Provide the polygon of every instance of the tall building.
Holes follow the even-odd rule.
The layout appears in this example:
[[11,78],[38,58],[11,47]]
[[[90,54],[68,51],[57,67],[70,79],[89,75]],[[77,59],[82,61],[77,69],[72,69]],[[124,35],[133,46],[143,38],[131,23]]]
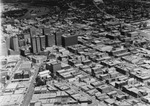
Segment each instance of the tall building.
[[33,27],[29,29],[31,30],[29,31],[30,33],[31,38],[32,36],[36,36],[36,28]]
[[39,53],[41,51],[40,38],[39,36],[36,36],[36,44],[37,52]]
[[46,46],[49,47],[55,45],[55,35],[53,34],[49,34],[51,35],[45,35],[46,37]]
[[52,33],[50,28],[45,28],[43,29],[43,33],[45,36],[46,42],[46,46],[49,47],[55,45],[55,34],[54,36],[53,31]]
[[45,35],[41,35],[40,37],[40,41],[41,51],[43,51],[46,47]]
[[11,38],[10,37],[6,37],[6,41],[7,49],[10,49],[11,42],[10,44],[11,40],[10,42]]
[[25,44],[29,43],[30,44],[31,43],[30,34],[25,33],[23,34],[24,36]]
[[49,29],[51,28],[44,28],[43,30],[43,34],[46,35],[50,35],[51,30]]
[[31,39],[31,49],[32,53],[37,53],[36,41],[36,37],[34,36],[32,36]]
[[60,70],[61,68],[61,63],[57,61],[58,62],[52,62],[50,67],[50,71],[51,70],[54,77],[56,76],[56,71]]
[[14,36],[10,38],[10,48],[15,51],[19,51],[19,47],[18,38],[17,36]]
[[78,44],[78,36],[76,35],[62,35],[62,46],[65,47],[73,45]]
[[0,47],[1,53],[0,51],[0,56],[7,56],[8,54],[8,49],[6,41],[5,43],[1,43]]
[[58,46],[62,45],[62,39],[61,38],[63,37],[61,37],[63,34],[63,32],[56,32],[55,35],[55,44]]

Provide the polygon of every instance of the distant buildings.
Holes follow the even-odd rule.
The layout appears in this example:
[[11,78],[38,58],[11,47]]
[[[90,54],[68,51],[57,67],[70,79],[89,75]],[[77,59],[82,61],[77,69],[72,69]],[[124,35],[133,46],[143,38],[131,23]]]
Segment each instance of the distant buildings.
[[30,30],[31,42],[31,47],[32,53],[38,53],[36,54],[41,53],[39,52],[45,50],[46,47],[50,47],[54,45],[61,46],[65,47],[77,44],[78,42],[78,36],[76,35],[66,35],[62,32],[60,31],[53,33],[50,28],[43,28],[43,33],[42,35],[38,35],[36,32],[36,29],[35,28],[31,28]]

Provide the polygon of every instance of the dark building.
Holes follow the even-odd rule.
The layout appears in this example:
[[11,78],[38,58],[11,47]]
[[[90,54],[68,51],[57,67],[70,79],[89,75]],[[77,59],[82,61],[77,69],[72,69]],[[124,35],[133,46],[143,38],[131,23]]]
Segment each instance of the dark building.
[[24,46],[20,48],[20,55],[24,56],[28,56],[26,55],[30,54],[30,52],[29,48],[27,48]]
[[61,69],[61,63],[59,62],[55,62],[51,63],[51,68],[54,78],[56,75],[56,71],[57,71]]
[[39,53],[41,51],[40,38],[39,36],[36,36],[36,44],[37,52]]
[[46,47],[45,35],[41,35],[43,36],[40,36],[40,41],[41,51],[43,51]]
[[60,70],[61,68],[61,63],[58,61],[56,61],[49,64],[46,64],[46,68],[51,71],[52,75],[55,76],[56,76],[56,71]]
[[20,53],[23,57],[24,56],[26,55],[25,50],[26,49],[22,48],[20,49]]
[[50,28],[44,28],[43,30],[43,34],[46,35],[50,35],[51,31]]
[[77,44],[78,42],[78,36],[76,35],[62,35],[62,46],[65,47]]
[[49,47],[55,45],[55,35],[53,34],[49,34],[51,35],[45,35],[46,39],[46,46]]
[[10,38],[10,48],[15,51],[19,51],[19,47],[18,38],[17,36],[14,36]]
[[36,41],[36,37],[34,36],[32,37],[31,38],[31,49],[32,53],[37,53]]
[[31,76],[31,72],[28,70],[21,70],[23,71],[16,72],[14,75],[14,79],[20,79],[29,78]]
[[56,32],[55,35],[55,44],[58,46],[62,45],[62,39],[61,38],[63,37],[61,37],[63,33],[64,32]]

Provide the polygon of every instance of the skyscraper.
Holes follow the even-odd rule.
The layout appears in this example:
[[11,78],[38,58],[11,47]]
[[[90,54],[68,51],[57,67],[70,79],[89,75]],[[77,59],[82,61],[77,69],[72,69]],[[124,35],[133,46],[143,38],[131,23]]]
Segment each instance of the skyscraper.
[[76,35],[62,35],[62,46],[65,47],[73,45],[78,44],[78,36]]
[[32,27],[31,29],[30,27],[30,35],[31,37],[36,35],[36,28]]
[[40,38],[39,36],[36,36],[36,44],[37,52],[39,53],[41,51]]
[[12,38],[11,36],[10,43],[10,48],[15,51],[19,51],[19,47],[18,38],[17,36],[13,36]]
[[36,41],[36,37],[34,36],[32,36],[31,39],[31,49],[32,53],[37,53]]
[[61,69],[61,63],[57,61],[56,62],[52,62],[50,66],[50,70],[52,71],[53,78],[54,77],[56,76],[56,72]]
[[47,47],[49,47],[55,45],[55,35],[53,34],[49,34],[51,35],[46,35],[46,43]]
[[63,37],[61,37],[63,33],[64,32],[55,32],[55,44],[59,46],[62,45],[62,39],[61,38]]
[[40,37],[40,41],[41,51],[43,51],[46,47],[45,35],[41,35]]
[[50,28],[44,28],[43,30],[43,34],[46,35],[50,35],[50,31],[51,33]]

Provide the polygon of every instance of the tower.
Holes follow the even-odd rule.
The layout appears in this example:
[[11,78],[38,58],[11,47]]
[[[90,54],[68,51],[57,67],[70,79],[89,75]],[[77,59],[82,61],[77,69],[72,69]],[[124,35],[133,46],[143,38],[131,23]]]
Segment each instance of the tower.
[[36,28],[35,29],[34,27],[30,28],[30,32],[29,30],[30,34],[31,37],[36,35]]
[[55,35],[53,34],[48,34],[50,35],[45,35],[46,37],[46,43],[47,47],[49,47],[55,45]]
[[50,33],[50,28],[44,28],[43,31],[44,36],[45,35],[49,35]]
[[54,77],[56,77],[56,72],[61,69],[61,63],[57,61],[58,62],[55,62],[51,63],[51,68],[53,76]]
[[13,36],[12,38],[11,36],[10,43],[10,48],[15,51],[19,51],[19,47],[18,38],[17,36]]
[[40,37],[40,41],[41,51],[43,51],[46,47],[45,35],[41,35]]
[[55,32],[55,44],[58,46],[62,45],[62,41],[61,37],[63,33],[64,32]]
[[34,36],[32,36],[31,39],[31,49],[32,53],[37,53],[36,41],[36,37]]
[[36,47],[38,54],[41,50],[40,39],[40,37],[38,36],[36,36]]

